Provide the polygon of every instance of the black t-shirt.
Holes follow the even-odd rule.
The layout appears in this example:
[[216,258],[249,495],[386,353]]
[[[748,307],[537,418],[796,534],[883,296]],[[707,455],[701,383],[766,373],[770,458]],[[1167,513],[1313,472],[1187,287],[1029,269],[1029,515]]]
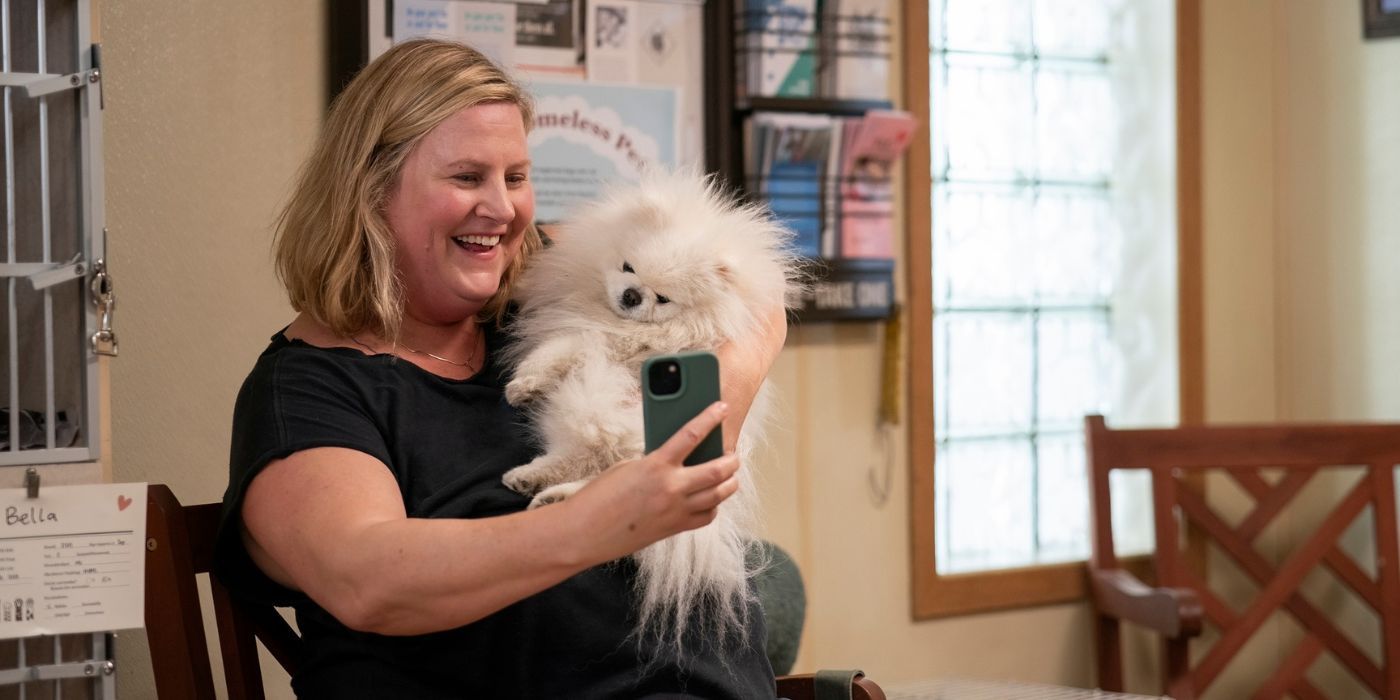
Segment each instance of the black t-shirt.
[[[248,483],[269,462],[312,447],[336,446],[361,451],[383,462],[399,484],[408,516],[419,518],[474,518],[522,511],[528,500],[501,484],[502,473],[536,456],[524,420],[503,398],[504,370],[492,356],[479,374],[467,380],[445,379],[390,355],[369,356],[350,348],[320,348],[276,334],[239,392],[234,417],[229,481],[214,571],[236,595],[295,608],[305,654],[293,687],[302,698],[636,698],[650,696],[753,699],[774,697],[773,673],[763,652],[765,632],[756,604],[749,617],[754,621],[746,643],[718,652],[709,640],[688,638],[682,658],[656,663],[628,638],[633,629],[635,567],[630,558],[595,567],[472,624],[452,630],[414,637],[394,637],[351,631],[304,595],[278,586],[253,565],[241,543],[238,515]],[[487,335],[488,348],[499,349],[504,337],[493,329]]]

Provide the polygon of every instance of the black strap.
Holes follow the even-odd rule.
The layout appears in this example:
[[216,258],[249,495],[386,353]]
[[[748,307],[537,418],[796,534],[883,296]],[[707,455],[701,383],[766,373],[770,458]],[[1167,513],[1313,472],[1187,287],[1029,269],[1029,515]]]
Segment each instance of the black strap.
[[814,690],[815,700],[852,700],[852,686],[855,680],[865,675],[861,670],[852,669],[850,670],[819,670],[814,675]]

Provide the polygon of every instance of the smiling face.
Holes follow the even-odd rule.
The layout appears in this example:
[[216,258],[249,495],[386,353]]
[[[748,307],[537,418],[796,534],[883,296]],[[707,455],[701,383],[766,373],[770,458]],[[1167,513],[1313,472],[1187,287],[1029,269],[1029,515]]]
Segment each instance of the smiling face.
[[405,160],[384,210],[385,220],[394,234],[397,271],[405,287],[405,314],[425,323],[446,324],[471,319],[495,293],[510,263],[519,252],[526,229],[534,217],[534,199],[530,180],[526,134],[519,108],[512,103],[485,103],[460,111],[427,133]]

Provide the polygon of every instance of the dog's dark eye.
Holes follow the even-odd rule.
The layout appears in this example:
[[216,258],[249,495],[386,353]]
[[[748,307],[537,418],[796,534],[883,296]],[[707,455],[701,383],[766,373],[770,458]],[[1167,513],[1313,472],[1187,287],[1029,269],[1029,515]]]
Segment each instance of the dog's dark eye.
[[662,295],[658,294],[656,298],[658,304],[665,304],[670,303],[670,299]]
[[624,262],[621,268],[624,273],[635,273],[634,269],[630,265],[628,262]]

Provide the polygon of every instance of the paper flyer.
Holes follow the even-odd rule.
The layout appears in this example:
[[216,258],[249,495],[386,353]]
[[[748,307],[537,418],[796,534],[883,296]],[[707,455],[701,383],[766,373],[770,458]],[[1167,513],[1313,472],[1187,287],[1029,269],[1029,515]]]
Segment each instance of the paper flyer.
[[679,165],[704,167],[704,120],[703,51],[702,34],[695,29],[703,24],[703,4],[637,2],[640,34],[637,82],[644,85],[673,86],[677,88],[677,110],[679,115],[677,161]]
[[579,44],[581,37],[581,0],[548,0],[537,4],[521,4],[516,6],[515,65],[525,71],[548,72],[582,78],[581,53]]
[[677,158],[678,164],[703,166],[703,59],[700,35],[694,28],[703,24],[703,5],[659,2],[635,2],[631,0],[599,0],[587,4],[585,58],[588,80],[597,82],[665,86],[677,86],[677,111],[679,116]]
[[393,31],[396,42],[422,37],[442,38],[464,43],[477,49],[500,65],[511,66],[517,62],[515,54],[517,14],[515,3],[481,2],[470,0],[397,0],[394,5],[394,24]]
[[44,486],[36,498],[28,498],[26,489],[0,489],[0,596],[0,638],[96,632],[143,627],[144,619],[146,487],[144,483]]
[[640,29],[637,25],[639,20],[637,3],[626,0],[596,0],[588,3],[588,15],[586,19],[586,67],[588,79],[592,81],[627,83],[635,82],[641,60],[640,49]]
[[665,87],[613,86],[588,83],[557,83],[533,82],[527,87],[535,97],[535,125],[529,136],[537,221],[554,222],[563,219],[570,208],[596,197],[606,183],[618,181],[636,182],[645,167],[676,165],[677,100],[676,89]]
[[550,72],[561,76],[582,77],[579,40],[580,21],[579,14],[580,0],[547,0],[512,2],[487,2],[476,0],[396,0],[393,5],[393,36],[396,43],[419,37],[441,38],[464,43],[481,51],[502,66],[525,70]]

